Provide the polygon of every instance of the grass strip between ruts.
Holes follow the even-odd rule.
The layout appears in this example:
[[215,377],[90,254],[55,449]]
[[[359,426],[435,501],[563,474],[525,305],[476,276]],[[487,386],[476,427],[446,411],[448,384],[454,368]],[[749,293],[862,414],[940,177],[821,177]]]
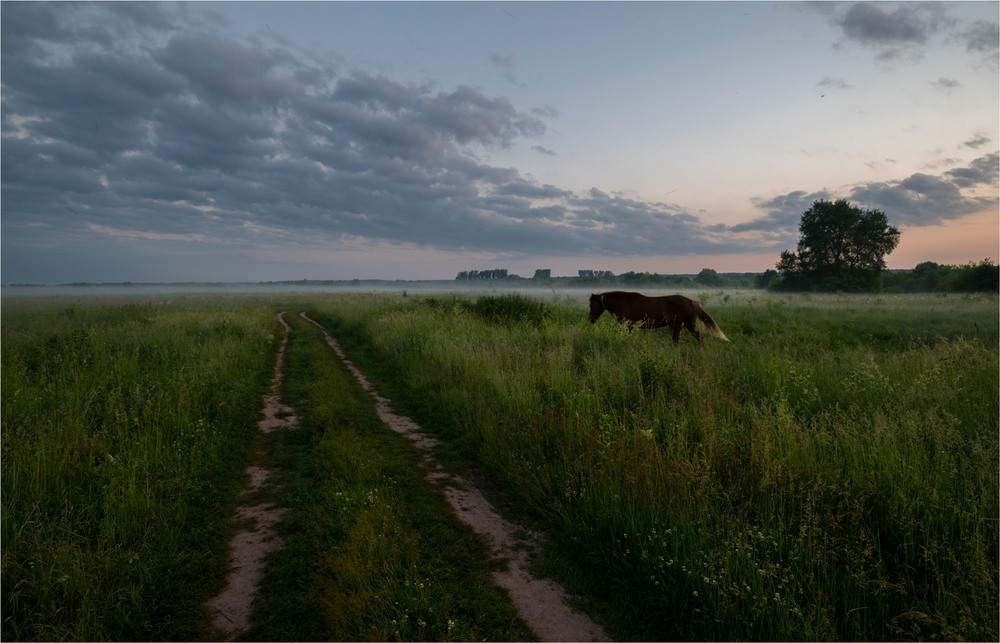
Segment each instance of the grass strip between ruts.
[[266,574],[256,612],[260,620],[244,638],[269,640],[522,640],[532,638],[503,592],[492,583],[485,548],[475,535],[453,517],[442,494],[424,479],[416,450],[403,438],[391,432],[377,417],[370,399],[326,345],[315,328],[294,315],[286,315],[293,329],[286,362],[285,399],[297,408],[301,418],[299,429],[262,436],[280,474],[275,499],[290,509],[279,529],[286,544]]

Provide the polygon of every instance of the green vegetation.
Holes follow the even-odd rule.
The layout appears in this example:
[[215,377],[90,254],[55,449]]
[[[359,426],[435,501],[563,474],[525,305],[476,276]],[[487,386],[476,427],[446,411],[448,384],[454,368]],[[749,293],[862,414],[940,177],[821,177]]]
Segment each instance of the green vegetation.
[[294,328],[287,359],[286,399],[301,410],[300,429],[270,434],[263,452],[275,454],[271,465],[283,472],[273,499],[291,510],[279,527],[286,544],[262,582],[263,597],[255,608],[262,621],[243,638],[258,640],[374,640],[378,641],[523,640],[531,638],[503,591],[492,584],[485,549],[476,536],[454,518],[443,495],[424,480],[418,452],[404,439],[387,429],[377,415],[370,397],[346,370],[314,326],[291,314],[285,317]]
[[886,267],[884,257],[899,245],[900,231],[889,225],[885,212],[872,209],[867,210],[851,205],[844,199],[835,201],[817,200],[802,215],[799,225],[800,237],[797,253],[782,251],[776,270],[783,275],[781,289],[795,291],[823,291],[874,292],[881,291],[881,276]]
[[444,310],[456,309],[470,313],[491,324],[525,323],[536,326],[542,325],[551,314],[549,307],[545,302],[522,294],[485,295],[472,300],[460,297],[440,298],[428,298],[423,301],[426,305]]
[[[553,288],[576,288],[597,291],[621,289],[662,288],[766,289],[777,292],[842,291],[848,292],[864,290],[894,294],[911,293],[996,293],[1000,288],[1000,269],[990,258],[961,265],[938,264],[928,261],[908,270],[864,269],[844,277],[827,275],[818,281],[798,273],[781,274],[772,268],[762,273],[719,273],[706,267],[696,275],[670,275],[632,271],[616,275],[608,271],[581,271],[578,277],[551,277],[551,270],[537,270],[533,279],[523,279],[506,271],[485,271],[472,278],[461,272],[455,281],[485,280],[487,285],[506,284],[514,288],[544,285]],[[789,253],[789,262],[797,259]],[[488,276],[495,273],[503,277]]]
[[912,271],[891,271],[883,274],[883,289],[887,292],[895,293],[912,292],[989,292],[996,293],[1000,288],[1000,269],[991,259],[984,259],[977,263],[971,263],[959,266],[941,265],[929,261],[920,263]]
[[998,297],[804,295],[773,298],[754,295],[699,297],[734,342],[672,345],[660,332],[628,332],[608,319],[590,327],[581,302],[552,305],[546,324],[490,324],[461,307],[390,297],[341,297],[322,303],[319,311],[384,390],[492,476],[550,534],[552,555],[544,563],[577,590],[595,597],[614,636],[621,638],[732,639],[782,639],[997,638]]
[[[297,295],[283,299],[324,324],[397,408],[440,435],[451,467],[472,466],[502,489],[511,506],[547,534],[549,549],[540,566],[589,599],[614,637],[637,639],[996,639],[998,635],[998,296],[990,295],[774,295],[752,292],[695,293],[733,342],[671,343],[663,332],[629,332],[609,318],[588,324],[584,295],[537,300],[519,296],[426,298],[390,295]],[[287,359],[286,401],[299,407],[301,429],[262,436],[255,430],[262,396],[270,380],[279,332],[274,301],[243,297],[177,298],[169,305],[133,298],[4,299],[2,314],[2,566],[4,639],[194,639],[205,635],[205,600],[222,588],[242,471],[258,447],[280,472],[277,486],[264,492],[290,509],[279,527],[287,547],[272,558],[250,639],[521,639],[529,635],[488,581],[480,543],[446,514],[440,494],[427,487],[410,444],[381,427],[368,399],[310,326],[287,314],[295,328]]]
[[167,307],[137,300],[83,300],[61,305],[48,300],[4,299],[2,322],[2,528],[3,640],[118,640],[191,639],[202,628],[202,602],[220,588],[227,561],[228,523],[217,516],[230,516],[240,484],[249,436],[255,431],[261,397],[273,361],[276,322],[267,307],[247,301],[229,306],[193,300]]
[[504,593],[492,584],[483,546],[470,530],[451,519],[446,501],[423,480],[414,448],[381,425],[368,395],[351,378],[312,326],[286,314],[296,328],[287,356],[286,397],[302,409],[300,430],[261,434],[257,428],[263,393],[270,382],[280,329],[272,308],[246,295],[229,300],[190,296],[168,305],[137,298],[60,301],[16,298],[4,300],[2,323],[2,567],[4,640],[195,640],[209,635],[205,601],[223,588],[237,503],[248,462],[277,469],[277,485],[258,492],[260,501],[273,500],[290,509],[279,529],[288,547],[273,556],[256,609],[258,624],[245,637],[266,640],[521,640],[531,638]]

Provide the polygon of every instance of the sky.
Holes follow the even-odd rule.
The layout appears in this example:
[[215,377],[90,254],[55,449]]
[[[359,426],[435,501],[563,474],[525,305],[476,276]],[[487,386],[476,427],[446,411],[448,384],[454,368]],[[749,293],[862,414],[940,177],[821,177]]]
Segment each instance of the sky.
[[775,267],[781,250],[796,250],[799,218],[817,199],[846,199],[859,207],[880,209],[902,233],[898,248],[886,258],[890,268],[911,268],[924,260],[953,265],[998,258],[1000,111],[998,2],[889,3],[703,2],[325,2],[45,3],[0,3],[0,279],[4,283],[267,281],[302,279],[453,279],[459,271],[503,268],[525,277],[549,268],[554,276],[575,275],[579,269],[662,273],[759,272]]

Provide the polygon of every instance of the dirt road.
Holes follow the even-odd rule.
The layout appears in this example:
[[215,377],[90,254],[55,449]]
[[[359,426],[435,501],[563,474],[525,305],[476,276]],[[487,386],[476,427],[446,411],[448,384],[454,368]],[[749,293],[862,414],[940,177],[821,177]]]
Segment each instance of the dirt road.
[[[301,313],[301,317],[319,328],[326,342],[373,400],[379,417],[390,429],[411,441],[423,453],[422,464],[426,478],[440,487],[457,515],[487,542],[493,559],[504,562],[493,574],[494,581],[508,592],[521,617],[541,641],[610,641],[602,628],[586,615],[568,606],[566,592],[556,582],[532,576],[528,560],[536,548],[536,540],[533,534],[501,517],[475,485],[469,479],[446,473],[432,454],[438,440],[423,433],[413,419],[393,413],[390,400],[380,395],[364,375],[347,357],[339,345],[320,324]],[[286,510],[270,505],[244,505],[239,508],[240,517],[249,519],[250,526],[233,539],[229,581],[224,591],[209,602],[213,612],[213,626],[230,641],[249,627],[251,606],[261,574],[264,556],[283,545],[272,529]],[[291,409],[281,404],[279,393],[283,375],[284,352],[291,329],[280,313],[278,317],[285,329],[285,336],[279,351],[271,389],[264,401],[264,418],[259,425],[261,431],[295,428],[297,421]],[[248,497],[274,473],[255,464],[247,469],[251,482],[245,493]]]

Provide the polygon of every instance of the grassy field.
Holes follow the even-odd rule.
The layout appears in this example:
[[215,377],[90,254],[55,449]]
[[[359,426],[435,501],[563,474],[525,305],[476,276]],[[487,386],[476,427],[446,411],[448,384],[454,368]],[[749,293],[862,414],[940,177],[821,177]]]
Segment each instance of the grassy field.
[[4,639],[191,639],[205,635],[205,600],[221,588],[242,470],[261,443],[283,475],[274,496],[291,509],[281,528],[289,547],[274,559],[250,638],[376,639],[523,638],[528,635],[484,579],[478,543],[442,514],[442,499],[422,486],[411,451],[381,428],[364,398],[311,330],[296,321],[284,397],[302,411],[302,431],[261,438],[255,427],[280,331],[273,312],[305,310],[337,336],[349,354],[398,408],[444,439],[449,463],[475,466],[549,539],[549,552],[539,566],[585,597],[616,639],[996,639],[998,635],[998,296],[805,296],[750,293],[695,293],[733,342],[672,343],[663,331],[629,333],[606,316],[593,326],[586,322],[586,293],[545,298],[378,295],[179,297],[165,304],[143,299],[4,300],[2,312],[2,567]]
[[996,296],[771,296],[761,293],[697,295],[733,342],[708,341],[702,349],[689,336],[676,348],[663,332],[628,332],[606,317],[590,327],[581,296],[538,305],[519,297],[472,301],[458,298],[339,297],[317,305],[316,315],[331,325],[394,399],[403,400],[422,424],[438,430],[464,457],[476,461],[549,533],[552,549],[545,565],[578,591],[592,596],[615,637],[701,639],[993,639],[997,638],[998,460],[998,305]]
[[2,528],[3,640],[126,640],[197,638],[203,625],[202,602],[219,589],[227,562],[228,517],[232,512],[276,345],[276,322],[267,306],[251,301],[224,305],[206,298],[187,298],[166,306],[146,300],[101,299],[66,301],[5,298],[2,311],[2,464]]
[[3,640],[196,640],[212,637],[205,601],[221,589],[228,569],[229,540],[238,527],[234,511],[249,462],[276,470],[277,485],[258,492],[259,499],[291,509],[278,528],[287,547],[272,558],[256,606],[256,626],[242,637],[253,640],[522,640],[531,637],[504,593],[492,584],[485,550],[474,534],[451,517],[445,498],[423,480],[414,448],[382,425],[368,396],[345,370],[313,326],[287,314],[295,329],[288,352],[284,396],[300,409],[301,427],[266,435],[256,430],[263,394],[270,379],[281,328],[273,315],[275,303],[252,297],[185,296],[163,304],[147,298],[5,299],[2,314],[2,532]]

